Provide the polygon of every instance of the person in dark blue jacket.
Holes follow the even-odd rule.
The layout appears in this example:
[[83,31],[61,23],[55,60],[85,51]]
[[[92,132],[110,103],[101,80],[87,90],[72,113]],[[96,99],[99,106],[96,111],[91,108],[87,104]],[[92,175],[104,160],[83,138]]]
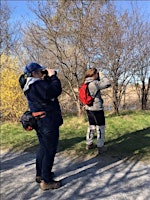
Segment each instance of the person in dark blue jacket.
[[40,183],[40,188],[43,190],[56,189],[61,186],[61,181],[55,181],[53,178],[54,175],[52,171],[54,160],[57,150],[58,143],[59,137],[59,128],[63,123],[60,106],[58,101],[58,97],[62,91],[61,83],[57,76],[55,71],[51,69],[46,69],[38,64],[36,63],[30,63],[25,66],[24,73],[27,77],[26,82],[23,88],[24,93],[28,101],[28,105],[30,110],[34,116],[39,116],[37,119],[37,124],[35,129],[38,137],[39,143],[39,147],[37,152],[36,161],[36,182]]

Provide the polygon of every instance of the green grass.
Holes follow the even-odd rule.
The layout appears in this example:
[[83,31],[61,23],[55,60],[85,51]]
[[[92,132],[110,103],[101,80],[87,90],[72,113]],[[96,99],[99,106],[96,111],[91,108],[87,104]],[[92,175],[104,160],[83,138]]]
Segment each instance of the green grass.
[[[137,112],[122,112],[120,115],[116,116],[106,113],[106,132],[105,143],[108,148],[107,154],[114,156],[124,157],[129,156],[127,157],[139,156],[144,160],[150,159],[150,112],[135,111]],[[82,157],[96,155],[96,149],[89,151],[85,151],[85,139],[88,122],[85,116],[80,118],[76,116],[69,116],[64,118],[64,124],[60,128],[59,152],[67,153],[71,155],[74,154]],[[14,151],[23,150],[23,151],[30,150],[35,150],[38,144],[38,143],[35,131],[28,132],[23,130],[21,124],[13,123],[3,123],[1,127],[1,145],[2,149],[9,149]],[[96,138],[94,142],[96,142]]]
[[3,123],[1,126],[1,148],[3,149],[7,149],[15,151],[23,151],[29,148],[31,148],[38,144],[37,142],[37,138],[35,132],[36,131],[25,131],[22,127],[20,123]]

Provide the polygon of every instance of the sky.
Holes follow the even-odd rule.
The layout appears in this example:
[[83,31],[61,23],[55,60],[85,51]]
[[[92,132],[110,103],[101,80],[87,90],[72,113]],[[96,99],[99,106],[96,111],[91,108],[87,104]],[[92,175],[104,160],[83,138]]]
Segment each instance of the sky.
[[[11,0],[0,0],[2,1],[6,1],[8,2],[8,6],[13,10],[12,19],[12,21],[19,20],[24,20],[33,19],[33,17],[29,10],[28,9],[27,5],[27,1],[23,0],[17,0],[19,1]],[[132,2],[136,2],[142,12],[143,13],[144,13],[147,20],[150,20],[150,15],[148,18],[147,16],[149,15],[150,11],[150,0],[144,1],[146,0],[132,0]],[[130,9],[130,5],[131,1],[129,0],[124,1],[122,0],[115,0],[115,2],[119,10],[124,9]],[[56,1],[54,0],[50,0],[54,2]],[[33,0],[33,2],[37,2],[34,0]]]
[[[12,21],[21,20],[25,21],[24,20],[32,19],[33,17],[33,15],[32,14],[28,8],[27,3],[29,1],[21,0],[16,1],[14,0],[7,0],[7,3],[10,8],[12,11]],[[1,0],[3,1],[5,0]]]

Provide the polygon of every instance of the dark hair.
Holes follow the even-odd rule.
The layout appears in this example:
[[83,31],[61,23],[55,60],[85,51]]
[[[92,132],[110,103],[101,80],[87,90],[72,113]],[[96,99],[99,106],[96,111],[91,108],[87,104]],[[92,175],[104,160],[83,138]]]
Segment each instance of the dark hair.
[[28,77],[24,74],[21,74],[19,78],[19,82],[21,89],[23,89],[25,84],[26,84],[27,78]]
[[33,74],[40,74],[38,73],[43,71],[39,69],[36,70],[31,73],[31,77],[33,72],[35,73]]

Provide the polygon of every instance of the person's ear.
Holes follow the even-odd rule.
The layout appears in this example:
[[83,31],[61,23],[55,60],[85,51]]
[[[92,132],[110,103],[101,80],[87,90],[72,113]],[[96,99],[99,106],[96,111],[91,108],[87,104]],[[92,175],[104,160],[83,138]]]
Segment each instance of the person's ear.
[[37,74],[33,71],[31,74],[32,77],[36,76]]

